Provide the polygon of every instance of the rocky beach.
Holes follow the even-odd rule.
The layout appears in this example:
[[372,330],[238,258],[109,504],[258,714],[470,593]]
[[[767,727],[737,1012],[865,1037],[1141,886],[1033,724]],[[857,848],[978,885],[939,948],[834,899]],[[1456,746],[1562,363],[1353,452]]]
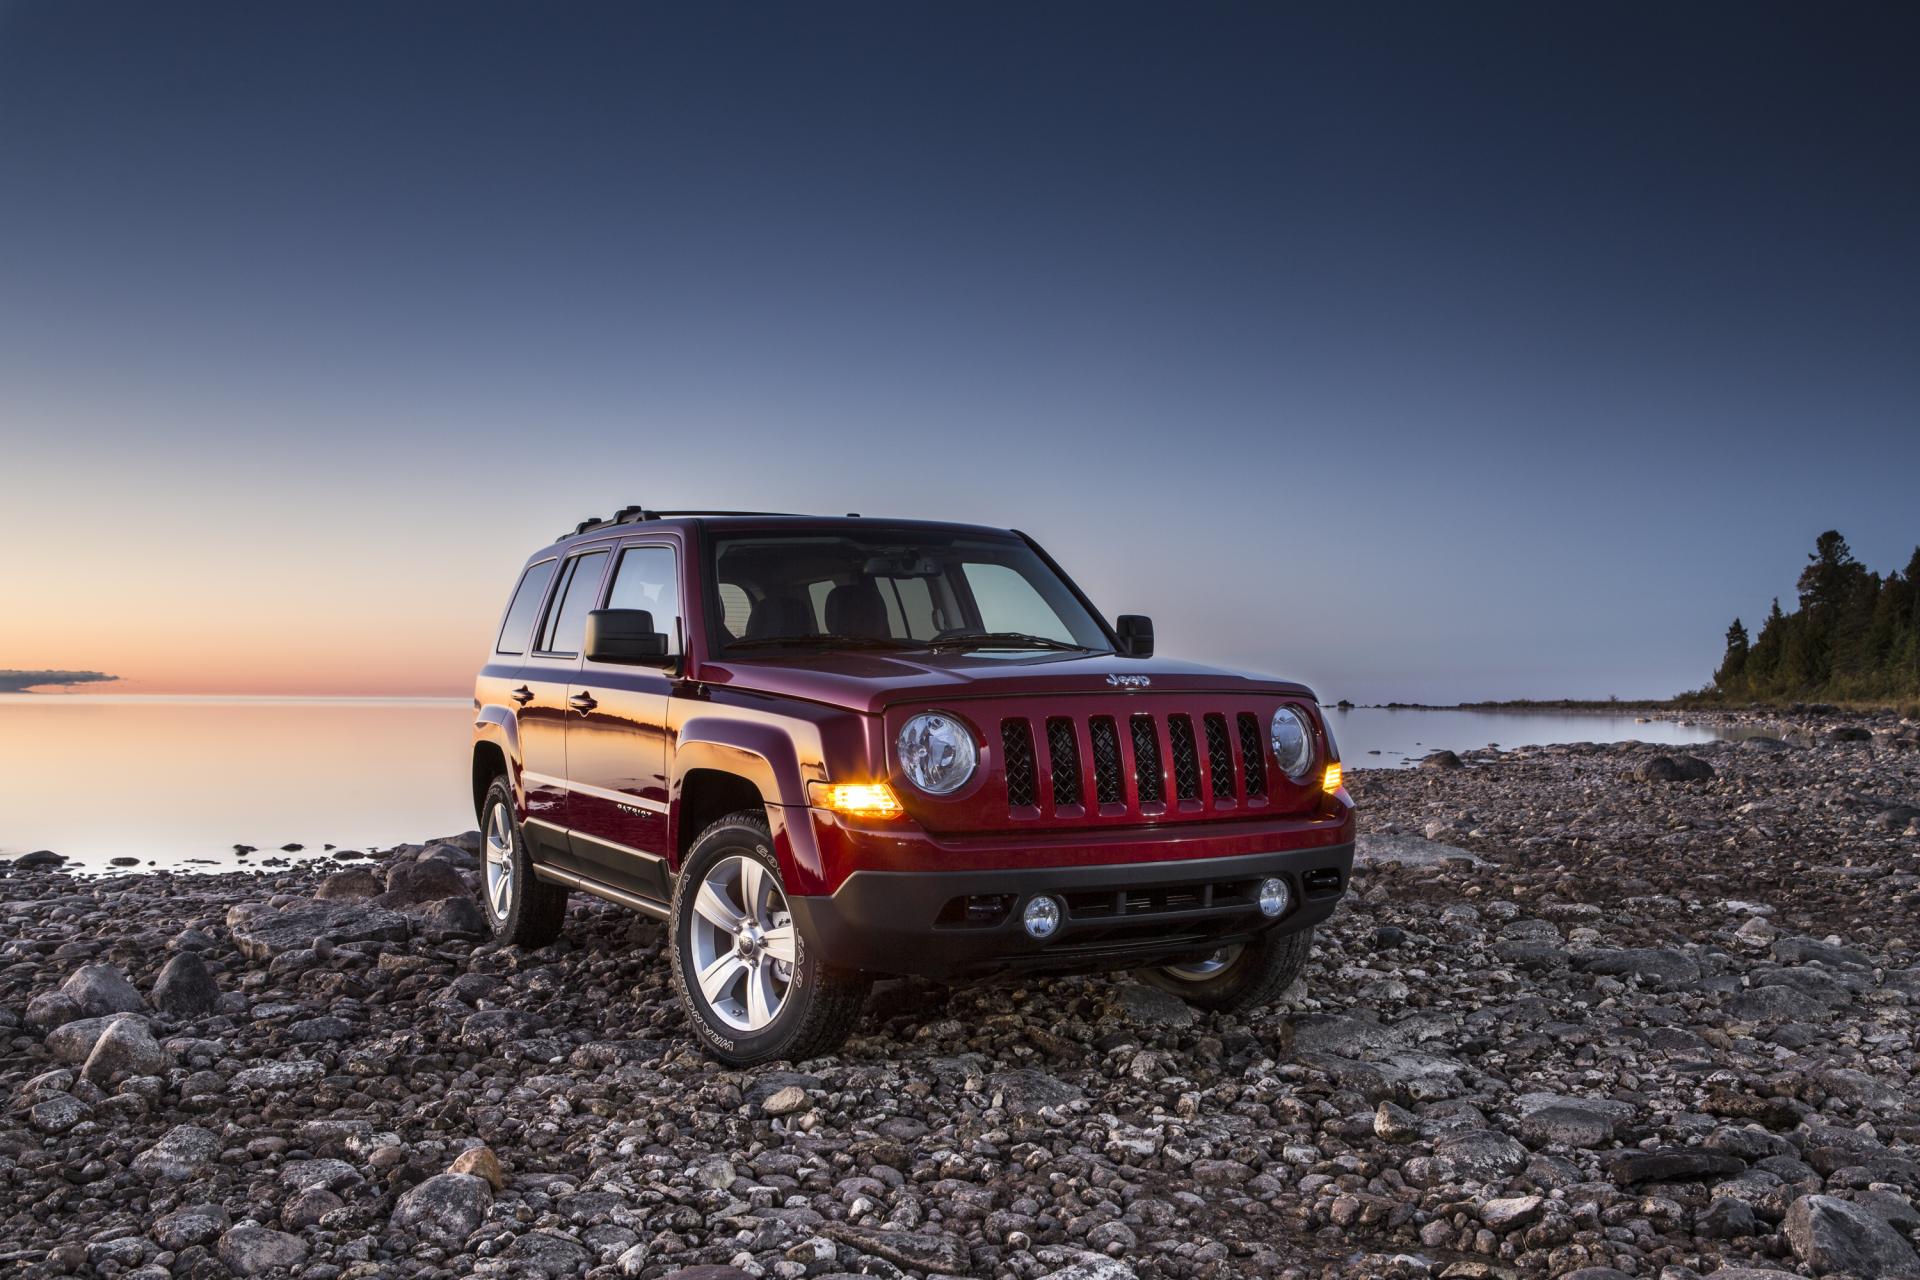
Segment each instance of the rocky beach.
[[1580,744],[1437,755],[1416,769],[1355,771],[1363,843],[1352,894],[1319,938],[1303,989],[1252,1017],[1207,1016],[1121,975],[959,988],[885,982],[842,1056],[747,1071],[717,1067],[685,1035],[656,923],[576,896],[565,941],[534,953],[492,946],[471,898],[476,836],[248,871],[70,876],[52,850],[0,869],[0,1272],[111,1277],[656,1277],[997,1276],[1067,1280],[1257,1277],[1920,1277],[1920,1102],[1914,1047],[1920,1012],[1920,724],[1816,710],[1764,721],[1765,735],[1688,749]]

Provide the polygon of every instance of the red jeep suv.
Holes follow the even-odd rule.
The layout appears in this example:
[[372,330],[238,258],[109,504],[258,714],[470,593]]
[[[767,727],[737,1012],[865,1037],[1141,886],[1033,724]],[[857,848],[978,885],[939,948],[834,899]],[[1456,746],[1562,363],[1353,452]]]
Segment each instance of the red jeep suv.
[[1044,550],[1021,532],[932,522],[714,512],[657,512],[633,507],[582,525],[526,562],[476,687],[471,786],[484,840],[483,903],[500,941],[537,947],[558,935],[571,889],[665,919],[674,976],[698,1038],[715,1057],[737,1064],[830,1053],[852,1029],[875,974],[961,979],[1001,973],[1139,970],[1143,978],[1206,1009],[1236,1010],[1271,1001],[1301,973],[1313,933],[1347,888],[1355,820],[1333,740],[1311,692],[1295,683],[1155,658],[1149,619],[1123,615],[1111,626]]

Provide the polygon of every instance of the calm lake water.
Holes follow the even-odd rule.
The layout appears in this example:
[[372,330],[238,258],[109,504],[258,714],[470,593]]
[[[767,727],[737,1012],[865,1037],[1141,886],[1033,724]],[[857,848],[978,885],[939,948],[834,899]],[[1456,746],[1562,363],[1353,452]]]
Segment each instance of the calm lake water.
[[[471,829],[468,758],[472,705],[466,700],[176,698],[103,695],[0,695],[0,858],[47,847],[93,869],[109,870],[111,858],[132,856],[142,865],[224,869],[323,853],[325,844],[348,848],[381,847]],[[1327,712],[1349,767],[1400,767],[1435,749],[1632,739],[1681,745],[1715,738],[1710,728],[1622,715],[1358,709]],[[259,852],[236,859],[235,844],[253,845]],[[280,852],[288,842],[306,846],[299,854]]]

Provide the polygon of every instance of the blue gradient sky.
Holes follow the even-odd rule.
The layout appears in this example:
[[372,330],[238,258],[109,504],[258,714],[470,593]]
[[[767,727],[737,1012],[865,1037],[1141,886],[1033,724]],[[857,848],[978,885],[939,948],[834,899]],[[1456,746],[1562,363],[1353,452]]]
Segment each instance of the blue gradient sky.
[[1920,11],[1901,6],[1374,6],[1315,18],[1238,5],[878,6],[0,6],[0,666],[104,667],[146,690],[461,692],[525,552],[579,518],[631,501],[932,516],[1021,526],[1044,541],[1107,610],[1153,613],[1165,652],[1280,671],[1355,700],[1669,694],[1709,676],[1726,622],[1786,593],[1816,533],[1837,526],[1874,568],[1902,565],[1920,536]]

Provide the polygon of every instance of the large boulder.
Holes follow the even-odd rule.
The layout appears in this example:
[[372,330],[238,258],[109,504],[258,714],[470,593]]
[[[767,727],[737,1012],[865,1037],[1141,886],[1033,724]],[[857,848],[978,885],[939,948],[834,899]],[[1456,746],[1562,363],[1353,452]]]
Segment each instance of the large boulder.
[[233,1228],[221,1236],[217,1248],[219,1258],[236,1276],[249,1277],[277,1270],[293,1268],[305,1260],[309,1247],[299,1236],[257,1225],[245,1224]]
[[315,899],[330,901],[356,901],[374,897],[384,892],[384,882],[372,869],[357,867],[333,873],[324,878],[314,892]]
[[469,895],[472,891],[467,878],[450,862],[439,859],[395,863],[388,869],[382,906],[401,907]]
[[175,1017],[192,1018],[212,1012],[218,1004],[220,993],[210,970],[197,952],[184,951],[174,955],[163,968],[155,981],[152,991],[153,1002],[158,1009]]
[[1788,1209],[1782,1229],[1796,1256],[1821,1276],[1837,1272],[1899,1280],[1920,1276],[1920,1258],[1903,1235],[1877,1215],[1856,1204],[1830,1196],[1816,1195],[1799,1197]]
[[135,1157],[131,1168],[136,1175],[169,1181],[184,1182],[199,1178],[209,1170],[221,1149],[219,1138],[208,1130],[196,1126],[180,1125],[170,1130],[152,1147]]
[[119,1076],[146,1076],[159,1074],[166,1066],[166,1052],[154,1039],[145,1020],[137,1017],[124,1016],[112,1019],[94,1044],[83,1065],[82,1074],[94,1083],[105,1083]]
[[1707,781],[1716,776],[1713,767],[1706,761],[1694,756],[1681,756],[1676,758],[1658,754],[1641,764],[1635,772],[1635,776],[1641,781],[1668,783]]
[[390,1218],[391,1227],[427,1238],[457,1244],[465,1240],[482,1222],[492,1202],[491,1188],[484,1178],[462,1173],[443,1173],[429,1178],[409,1190],[400,1197]]
[[86,1018],[68,1022],[56,1027],[47,1033],[45,1043],[47,1050],[56,1060],[76,1066],[85,1064],[98,1041],[113,1023],[124,1020],[136,1022],[146,1029],[146,1021],[137,1015],[123,1014],[119,1015]]
[[145,1002],[137,990],[119,970],[104,964],[83,966],[69,976],[59,989],[88,1016],[138,1012],[145,1008]]
[[367,943],[398,943],[406,941],[411,929],[407,917],[397,911],[359,903],[302,899],[278,908],[263,902],[239,904],[229,910],[226,923],[236,947],[251,960],[267,961],[282,953],[310,948],[319,940],[336,945]]

